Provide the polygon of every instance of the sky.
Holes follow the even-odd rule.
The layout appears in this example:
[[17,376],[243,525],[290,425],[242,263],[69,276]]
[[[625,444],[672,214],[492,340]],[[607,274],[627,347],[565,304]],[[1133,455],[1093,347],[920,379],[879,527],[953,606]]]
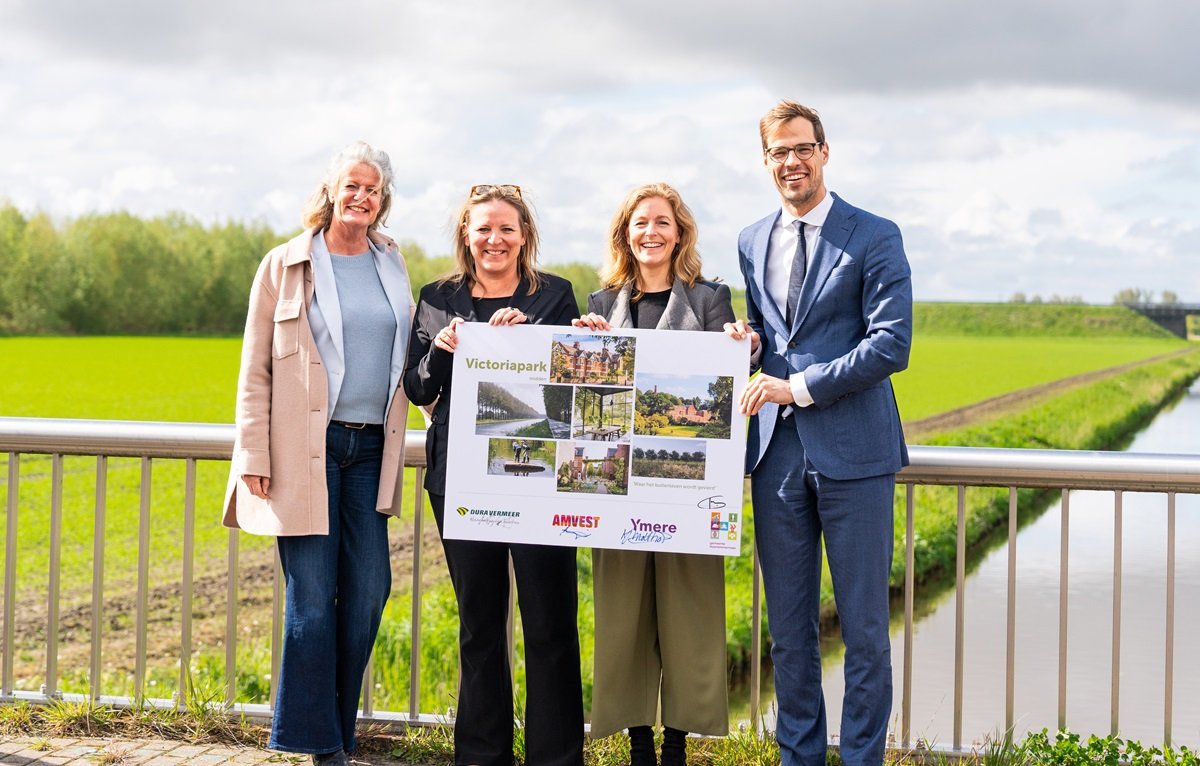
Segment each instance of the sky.
[[781,97],[800,101],[821,112],[830,149],[826,186],[849,202],[896,221],[903,233],[917,300],[1007,301],[1016,293],[1108,304],[1122,288],[1175,292],[1183,301],[1200,302],[1200,44],[1200,3],[1190,0],[1020,0],[987,4],[949,0],[837,3],[518,0],[495,1],[269,0],[3,0],[0,11],[0,201],[60,218],[121,209],[149,217],[179,210],[205,223],[262,222],[283,233],[298,229],[300,209],[336,150],[359,138],[388,151],[396,171],[395,198],[385,231],[436,256],[450,252],[451,218],[474,183],[519,183],[536,208],[545,265],[576,260],[599,265],[610,219],[630,187],[658,180],[674,185],[697,216],[705,275],[739,285],[737,232],[780,204],[762,158],[756,122]]
[[637,387],[639,391],[656,390],[672,394],[680,398],[693,399],[709,399],[708,386],[717,379],[711,375],[681,375],[640,373],[637,378]]

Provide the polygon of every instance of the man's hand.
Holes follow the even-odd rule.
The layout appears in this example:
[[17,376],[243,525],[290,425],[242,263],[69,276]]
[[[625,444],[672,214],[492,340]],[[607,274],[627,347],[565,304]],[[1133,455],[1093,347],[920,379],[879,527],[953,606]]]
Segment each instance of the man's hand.
[[760,342],[759,336],[745,321],[740,319],[732,323],[725,323],[723,328],[726,335],[737,340],[742,340],[749,336],[751,343],[751,355],[757,350]]
[[787,405],[795,403],[789,381],[764,374],[752,378],[739,399],[739,406],[742,414],[749,416],[756,415],[765,402],[773,402],[782,405]]

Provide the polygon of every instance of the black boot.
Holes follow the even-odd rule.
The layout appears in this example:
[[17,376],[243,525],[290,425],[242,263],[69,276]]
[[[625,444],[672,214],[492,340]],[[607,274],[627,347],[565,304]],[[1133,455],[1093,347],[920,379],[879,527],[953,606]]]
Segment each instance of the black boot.
[[686,732],[668,727],[664,727],[664,737],[661,752],[661,766],[686,766]]
[[630,766],[658,766],[655,752],[653,729],[649,726],[635,726],[628,729],[630,740]]

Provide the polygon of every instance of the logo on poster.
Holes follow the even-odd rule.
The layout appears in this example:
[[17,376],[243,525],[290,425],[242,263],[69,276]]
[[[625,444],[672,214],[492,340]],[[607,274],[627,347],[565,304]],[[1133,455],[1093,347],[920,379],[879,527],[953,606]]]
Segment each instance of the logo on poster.
[[738,536],[738,518],[739,514],[735,512],[724,514],[717,512],[713,512],[710,517],[710,538],[714,540],[723,539],[736,540]]
[[560,534],[575,537],[576,539],[590,537],[593,529],[598,528],[601,517],[597,515],[584,515],[556,514],[551,522],[552,526],[560,528]]
[[677,531],[677,526],[672,523],[662,523],[648,522],[635,518],[630,518],[631,528],[622,531],[620,541],[621,545],[661,544],[673,538]]
[[460,505],[456,510],[459,515],[465,517],[469,523],[506,528],[517,526],[522,512],[505,510],[468,508]]

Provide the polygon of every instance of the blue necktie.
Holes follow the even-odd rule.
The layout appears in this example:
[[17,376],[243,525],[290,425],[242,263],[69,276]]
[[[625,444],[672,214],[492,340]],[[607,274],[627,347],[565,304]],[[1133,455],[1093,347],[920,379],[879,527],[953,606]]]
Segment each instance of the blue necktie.
[[804,230],[804,222],[797,220],[792,223],[797,231],[797,242],[791,268],[786,307],[786,320],[790,328],[794,317],[806,271],[806,244]]

